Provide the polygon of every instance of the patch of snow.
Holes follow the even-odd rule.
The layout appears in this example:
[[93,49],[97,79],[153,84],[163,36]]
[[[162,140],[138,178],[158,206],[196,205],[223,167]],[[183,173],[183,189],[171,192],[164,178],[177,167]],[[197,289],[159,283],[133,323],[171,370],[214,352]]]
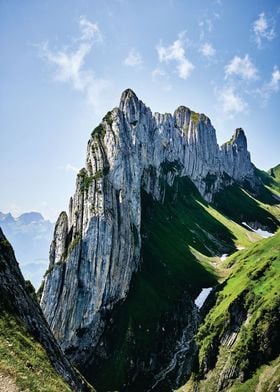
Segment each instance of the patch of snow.
[[267,231],[260,229],[254,229],[247,224],[246,222],[242,222],[242,224],[254,232],[258,234],[264,238],[268,238],[274,235],[274,233],[271,233]]
[[264,238],[268,238],[274,235],[274,233],[270,233],[270,232],[259,229],[253,231],[255,231],[255,232]]
[[195,300],[195,305],[200,309],[203,305],[209,295],[212,290],[212,287],[208,287],[210,288],[203,288],[201,292]]

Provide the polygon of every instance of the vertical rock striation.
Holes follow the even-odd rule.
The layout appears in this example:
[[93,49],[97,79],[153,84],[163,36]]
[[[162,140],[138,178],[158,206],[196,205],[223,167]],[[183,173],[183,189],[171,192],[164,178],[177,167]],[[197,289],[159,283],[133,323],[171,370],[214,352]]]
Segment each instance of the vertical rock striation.
[[205,199],[211,201],[213,193],[234,181],[241,183],[245,181],[255,182],[254,167],[251,163],[243,130],[238,129],[230,141],[220,148],[217,143],[215,130],[207,116],[196,113],[181,105],[173,114],[155,114],[138,99],[133,91],[127,89],[122,95],[119,107],[114,109],[105,116],[99,126],[94,130],[88,143],[85,168],[81,170],[77,177],[75,194],[70,201],[68,216],[64,211],[60,216],[56,225],[50,252],[50,267],[46,277],[41,302],[41,306],[54,334],[73,362],[81,365],[86,362],[100,339],[106,322],[106,314],[117,302],[126,297],[132,276],[140,264],[141,240],[140,232],[141,220],[141,187],[159,201],[164,201],[164,187],[161,180],[163,177],[170,186],[176,176],[189,176]]

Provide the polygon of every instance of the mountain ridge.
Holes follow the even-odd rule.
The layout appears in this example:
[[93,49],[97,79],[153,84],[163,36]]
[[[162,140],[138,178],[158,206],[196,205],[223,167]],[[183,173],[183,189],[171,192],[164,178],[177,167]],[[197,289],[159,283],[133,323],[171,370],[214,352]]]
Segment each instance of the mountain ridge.
[[[46,276],[41,301],[41,306],[53,332],[67,356],[91,380],[92,370],[106,365],[106,357],[111,366],[122,366],[114,362],[108,343],[115,327],[110,331],[108,320],[117,320],[117,327],[122,322],[119,315],[132,294],[132,278],[141,274],[151,257],[158,257],[151,252],[152,242],[148,240],[148,253],[143,255],[143,245],[145,241],[145,226],[149,225],[149,220],[144,219],[142,207],[146,193],[151,199],[148,204],[156,203],[155,209],[159,210],[167,202],[165,209],[161,212],[165,217],[165,225],[171,229],[173,219],[177,220],[179,241],[178,256],[183,254],[182,263],[175,268],[166,260],[167,270],[177,280],[185,267],[189,274],[192,270],[183,266],[187,259],[192,269],[197,262],[203,263],[203,258],[222,255],[225,251],[221,245],[223,234],[218,234],[219,230],[212,218],[219,213],[211,210],[213,217],[209,218],[210,207],[207,203],[214,201],[214,195],[221,193],[230,186],[237,185],[261,192],[263,184],[250,160],[245,132],[239,127],[230,141],[218,147],[215,131],[209,119],[204,115],[192,112],[188,108],[181,106],[175,110],[174,115],[154,113],[129,89],[122,94],[120,105],[107,114],[93,132],[87,146],[86,166],[78,173],[75,193],[69,204],[69,213],[62,212],[56,224],[50,255],[50,264]],[[128,381],[122,369],[116,379],[108,368],[108,376],[115,378],[116,385],[108,385],[109,389],[126,385],[128,391],[141,390],[141,377],[146,379],[147,386],[152,387],[148,367],[148,353],[138,358],[140,372],[138,381],[132,382],[136,364],[134,354],[130,353],[121,360],[128,365],[127,358],[133,363]],[[172,310],[171,304],[167,300],[170,326],[175,322],[179,330],[186,330],[185,343],[193,339],[197,327],[189,320],[180,320]],[[262,211],[263,221],[257,223],[260,227],[267,228],[266,223],[275,229],[279,222],[276,218],[274,227],[270,225],[269,217],[271,213],[246,193],[243,199],[250,207],[249,212]],[[155,372],[161,373],[171,360],[170,355],[159,347],[155,347],[153,367]],[[236,233],[238,242],[251,241],[258,239],[240,228],[240,217],[233,224],[226,217],[224,223]],[[120,344],[127,351],[125,341],[130,332],[137,343],[144,337],[136,332],[137,325],[129,326],[129,322],[119,330],[124,339]],[[181,287],[174,299],[174,308],[181,303],[184,290],[188,293],[184,306],[195,311],[194,298],[190,297],[191,290]],[[179,210],[181,204],[190,215],[192,207],[202,221],[201,227],[197,220],[197,228],[184,214],[180,217]],[[197,257],[183,250],[191,244],[202,255]],[[183,378],[189,374],[191,367],[182,361]],[[164,262],[159,259],[156,274],[163,273]],[[169,388],[178,383],[171,373]],[[161,313],[152,328],[158,328],[159,319],[167,316]],[[146,277],[140,284],[139,294],[147,282]],[[172,258],[172,251],[167,239],[167,252]],[[196,246],[203,239],[208,248]],[[234,243],[229,252],[235,249],[235,242],[227,236],[227,241]],[[152,293],[158,283],[153,281],[150,289]],[[165,335],[171,351],[175,348]],[[248,211],[241,217],[247,223]],[[212,268],[207,261],[203,268]],[[197,283],[196,291],[204,287]],[[193,190],[192,182],[200,194]],[[164,388],[161,382],[156,388]],[[193,358],[196,350],[193,346]]]

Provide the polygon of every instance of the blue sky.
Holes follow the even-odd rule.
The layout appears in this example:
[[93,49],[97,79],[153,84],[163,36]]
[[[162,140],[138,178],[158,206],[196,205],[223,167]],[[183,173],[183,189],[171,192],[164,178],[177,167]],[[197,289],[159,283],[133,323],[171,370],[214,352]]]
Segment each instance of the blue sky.
[[66,0],[62,1],[26,0],[0,0],[1,90],[0,113],[1,139],[0,150],[1,180],[0,210],[16,213],[33,210],[41,211],[45,217],[55,220],[60,210],[67,209],[69,197],[74,191],[76,170],[84,165],[86,146],[90,133],[107,111],[118,105],[121,92],[129,86],[153,111],[172,112],[181,104],[209,116],[217,131],[217,136],[220,143],[230,138],[235,128],[243,127],[247,135],[253,162],[263,170],[280,163],[280,133],[279,129],[280,85],[280,2],[275,0],[215,0],[211,1],[179,0],[110,0]]

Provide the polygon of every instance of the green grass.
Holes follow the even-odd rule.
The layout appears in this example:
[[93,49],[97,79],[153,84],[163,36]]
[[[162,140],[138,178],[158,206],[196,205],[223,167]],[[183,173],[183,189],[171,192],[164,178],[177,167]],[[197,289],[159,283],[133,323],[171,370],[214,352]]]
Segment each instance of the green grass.
[[105,137],[106,131],[105,126],[103,124],[99,124],[92,132],[91,135],[93,138],[97,138],[102,139]]
[[[280,212],[280,207],[276,204],[276,200],[274,200],[274,204],[267,204],[258,200],[246,191],[235,185],[230,187],[229,187],[219,193],[215,196],[214,203],[219,211],[231,219],[240,224],[243,222],[253,222],[258,221],[258,222],[272,231],[276,231],[279,226]],[[265,197],[264,201],[268,202],[271,201],[271,193]],[[262,195],[264,197],[263,192]]]
[[271,176],[279,183],[280,183],[280,164],[277,165],[269,170],[268,173]]
[[278,193],[276,194],[280,195],[280,165],[279,165],[274,168],[271,169],[267,172],[256,169],[256,173],[266,187],[273,192]]
[[[221,370],[225,364],[236,364],[246,379],[257,377],[255,374],[261,366],[276,358],[280,353],[280,298],[279,293],[280,271],[280,231],[273,237],[260,241],[246,250],[238,252],[230,257],[227,263],[233,267],[229,277],[216,294],[215,304],[206,317],[198,332],[197,341],[199,348],[199,360],[201,372],[203,372],[203,367],[212,352],[212,358],[208,366],[209,373],[206,380],[201,382],[201,391],[214,391]],[[238,338],[232,347],[225,350],[219,343],[223,334],[230,326],[232,315],[232,308],[237,307],[245,312],[247,320],[242,324]],[[244,387],[240,386],[233,391],[245,391]],[[217,356],[213,356],[216,351]]]
[[246,392],[250,391],[267,392],[273,392],[277,391],[278,386],[280,383],[280,356],[277,359],[266,365],[264,365],[257,370],[249,380],[242,384],[237,382],[233,387],[229,389],[229,392]]
[[107,122],[111,127],[113,123],[113,121],[112,112],[110,111],[108,112],[107,113],[102,120],[103,121]]
[[197,125],[200,119],[200,114],[195,112],[191,111],[191,117],[190,115],[192,122],[196,125]]
[[21,322],[9,313],[2,312],[0,319],[0,373],[8,375],[14,380],[16,384],[22,391],[43,392],[62,392],[71,391],[71,389],[55,371],[49,360],[46,352],[42,347],[26,330]]
[[[238,244],[246,246],[259,237],[253,235],[248,237],[247,230],[220,214],[215,208],[204,201],[191,181],[186,178],[176,179],[172,187],[166,186],[164,203],[159,203],[146,193],[142,191],[142,262],[140,270],[133,278],[130,290],[126,299],[113,313],[111,317],[114,321],[113,326],[106,332],[107,344],[111,351],[111,356],[96,364],[94,382],[98,390],[103,391],[121,388],[126,381],[131,361],[149,363],[151,352],[155,352],[160,348],[161,333],[158,326],[164,325],[164,320],[173,318],[166,316],[173,312],[182,296],[190,296],[194,299],[203,287],[215,286],[219,277],[209,261],[212,255],[233,252]],[[85,375],[89,377],[92,371],[90,363]],[[146,381],[142,378],[139,388],[142,391]],[[177,326],[171,324],[167,326],[171,330]],[[203,258],[195,257],[197,253],[201,254]]]

